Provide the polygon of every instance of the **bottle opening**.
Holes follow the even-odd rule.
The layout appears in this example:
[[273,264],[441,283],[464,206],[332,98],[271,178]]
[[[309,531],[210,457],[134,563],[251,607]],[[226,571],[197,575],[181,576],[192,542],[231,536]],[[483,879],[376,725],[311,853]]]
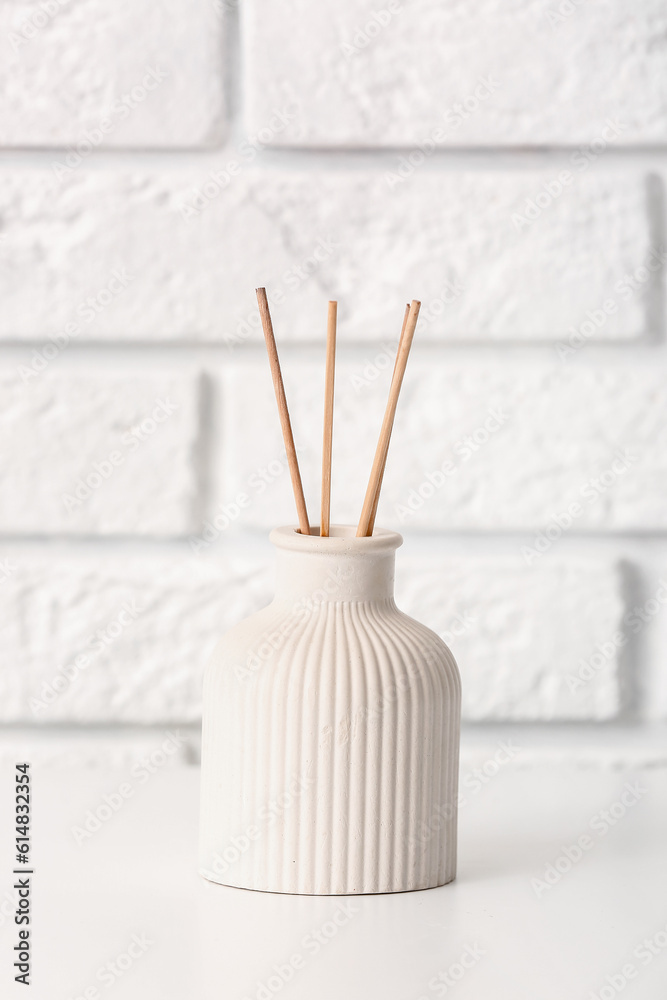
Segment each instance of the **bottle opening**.
[[403,538],[398,532],[376,527],[372,536],[356,538],[357,525],[331,525],[329,537],[321,537],[319,526],[311,526],[311,535],[303,535],[297,526],[287,526],[274,529],[270,534],[270,540],[279,548],[303,551],[340,553],[345,552],[375,552],[396,550],[403,542]]

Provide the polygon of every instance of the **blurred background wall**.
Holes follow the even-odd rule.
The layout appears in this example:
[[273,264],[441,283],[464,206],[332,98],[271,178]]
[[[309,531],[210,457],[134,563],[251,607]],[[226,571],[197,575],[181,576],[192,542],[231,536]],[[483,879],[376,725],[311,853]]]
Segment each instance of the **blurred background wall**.
[[0,753],[64,762],[127,759],[177,732],[180,759],[197,761],[202,667],[219,633],[271,599],[270,526],[294,522],[295,514],[255,301],[255,286],[268,287],[312,521],[318,516],[326,301],[338,299],[340,323],[334,446],[333,520],[357,521],[382,415],[405,301],[417,297],[424,304],[395,427],[378,522],[405,534],[396,574],[399,604],[446,637],[462,666],[466,739],[496,741],[509,732],[526,753],[665,757],[661,724],[667,713],[667,401],[664,280],[667,113],[667,11],[662,0],[482,0],[474,5],[445,0],[239,0],[4,0],[0,8],[0,439]]

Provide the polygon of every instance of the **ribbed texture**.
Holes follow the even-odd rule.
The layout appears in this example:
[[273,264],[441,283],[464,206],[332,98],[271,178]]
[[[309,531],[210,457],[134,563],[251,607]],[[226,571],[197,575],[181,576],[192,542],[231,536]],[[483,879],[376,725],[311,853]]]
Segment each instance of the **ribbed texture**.
[[245,623],[250,653],[259,653],[261,663],[245,678],[238,674],[245,664],[232,657],[225,641],[208,668],[205,681],[202,783],[201,872],[209,878],[230,885],[289,893],[338,894],[400,891],[442,885],[455,877],[460,690],[459,674],[451,653],[437,635],[398,611],[392,599],[373,602],[326,602],[298,620],[293,611],[274,604]]

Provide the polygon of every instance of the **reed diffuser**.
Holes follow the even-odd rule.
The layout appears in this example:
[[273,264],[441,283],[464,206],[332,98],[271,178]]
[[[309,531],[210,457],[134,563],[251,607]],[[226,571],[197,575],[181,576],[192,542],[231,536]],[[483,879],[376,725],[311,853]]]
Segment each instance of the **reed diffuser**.
[[203,702],[200,873],[221,884],[267,891],[324,895],[393,892],[435,887],[453,880],[456,870],[457,798],[460,715],[460,678],[452,653],[435,633],[398,610],[393,597],[395,551],[402,543],[401,535],[374,525],[400,391],[421,307],[416,299],[406,308],[387,404],[358,525],[331,525],[330,509],[337,305],[329,302],[325,373],[322,490],[319,528],[310,526],[267,297],[262,287],[257,294],[297,511],[298,526],[280,527],[270,532],[277,558],[276,596],[270,605],[230,630],[221,640],[205,672]]

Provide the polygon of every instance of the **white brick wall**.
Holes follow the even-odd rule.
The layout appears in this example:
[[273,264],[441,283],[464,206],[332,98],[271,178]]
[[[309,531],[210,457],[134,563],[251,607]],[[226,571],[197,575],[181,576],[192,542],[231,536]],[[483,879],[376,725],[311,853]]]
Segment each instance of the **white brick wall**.
[[2,590],[2,657],[7,666],[2,712],[4,721],[100,723],[113,721],[149,723],[186,722],[200,718],[202,662],[221,632],[263,604],[270,592],[263,566],[224,558],[213,563],[182,553],[176,558],[98,553],[94,559],[88,554],[47,560],[23,553],[14,557],[15,570]]
[[105,374],[103,369],[66,377],[51,374],[50,367],[36,373],[33,365],[19,366],[28,381],[10,377],[1,382],[5,404],[0,415],[0,435],[4,460],[0,480],[6,493],[0,516],[0,531],[41,535],[58,534],[129,534],[180,535],[194,529],[198,487],[196,461],[198,434],[198,379],[194,376],[134,376]]
[[[645,733],[667,718],[667,447],[664,178],[667,165],[667,14],[660,2],[526,0],[466,5],[443,0],[272,4],[265,0],[103,4],[96,0],[7,0],[0,14],[0,302],[0,750],[34,746],[39,759],[92,760],[147,746],[165,726],[186,726],[185,760],[195,754],[202,665],[218,634],[270,598],[272,556],[266,530],[295,517],[253,291],[261,283],[269,290],[311,515],[318,511],[326,299],[339,300],[339,357],[334,444],[333,518],[352,523],[358,517],[380,422],[405,300],[420,297],[423,307],[392,443],[379,521],[403,531],[407,544],[398,552],[397,596],[402,607],[447,637],[462,666],[465,718],[483,733],[541,722],[544,740],[557,744],[568,721],[593,742],[602,719],[608,742],[630,725]],[[198,556],[191,541],[225,511],[229,523]],[[252,502],[240,512],[232,505],[241,490]]]
[[[231,345],[262,340],[253,288],[264,283],[280,312],[283,340],[313,340],[330,296],[340,301],[340,340],[382,340],[395,335],[406,299],[419,295],[424,303],[420,339],[438,342],[561,340],[610,300],[615,304],[597,331],[598,339],[627,340],[649,335],[659,283],[655,271],[632,289],[626,279],[646,262],[660,264],[646,213],[658,197],[642,172],[596,175],[558,167],[540,171],[437,174],[422,170],[392,186],[393,162],[375,171],[275,172],[254,167],[225,178],[226,167],[134,173],[108,169],[92,172],[82,168],[56,183],[48,172],[0,173],[0,210],[5,221],[0,287],[3,303],[0,337],[33,339],[61,333],[74,322],[76,340],[202,340]],[[117,271],[123,284],[107,303],[105,292]],[[542,195],[550,203],[542,210],[534,200]],[[572,179],[564,184],[557,178],[567,169]],[[21,280],[28,268],[32,281]]]
[[224,97],[221,45],[222,20],[208,0],[162,0],[158,6],[149,0],[47,0],[6,0],[0,7],[0,36],[4,42],[0,70],[0,143],[7,147],[72,147],[52,156],[66,173],[77,166],[77,156],[85,161],[96,147],[182,147],[208,145],[222,138]]
[[[598,363],[594,368],[556,360],[552,350],[551,359],[527,362],[476,359],[474,365],[456,360],[437,366],[414,358],[403,387],[381,501],[380,516],[400,526],[444,529],[538,531],[569,512],[574,530],[596,533],[613,530],[658,530],[667,527],[667,398],[663,373],[639,364],[631,368]],[[253,488],[253,472],[281,456],[281,431],[274,420],[268,372],[246,365],[228,364],[225,385],[230,415],[225,436],[229,498],[244,489],[254,502],[243,512],[244,522],[267,528],[277,519],[293,519],[293,502],[288,475],[280,476],[262,492]],[[361,505],[385,403],[388,374],[385,370],[375,379],[377,351],[369,349],[369,363],[338,365],[339,392],[334,459],[344,463],[344,470],[333,483],[333,502],[343,522],[354,522]],[[311,418],[321,400],[323,372],[320,361],[290,364],[288,385],[305,477],[312,497],[318,494],[321,424]]]
[[245,78],[251,128],[263,125],[274,106],[294,101],[299,111],[281,139],[287,143],[314,145],[406,146],[433,141],[439,145],[513,145],[589,143],[601,133],[608,117],[621,126],[619,141],[623,144],[665,142],[667,101],[664,38],[667,16],[662,0],[642,0],[631,21],[624,0],[562,3],[557,0],[521,0],[508,6],[497,0],[478,0],[473,9],[454,0],[392,0],[380,6],[372,0],[325,0],[317,4],[296,0],[278,5],[266,0],[249,0],[243,7],[247,41]]

